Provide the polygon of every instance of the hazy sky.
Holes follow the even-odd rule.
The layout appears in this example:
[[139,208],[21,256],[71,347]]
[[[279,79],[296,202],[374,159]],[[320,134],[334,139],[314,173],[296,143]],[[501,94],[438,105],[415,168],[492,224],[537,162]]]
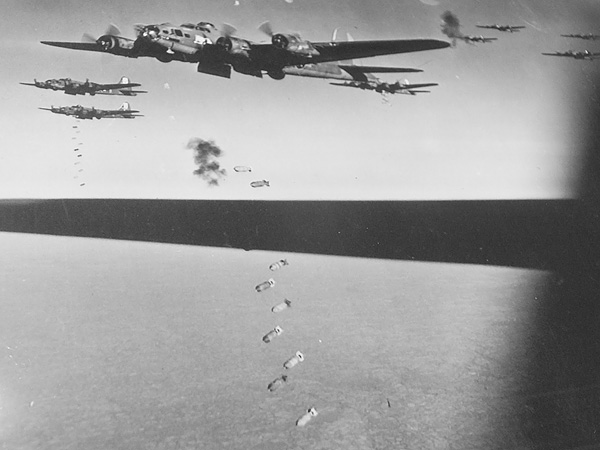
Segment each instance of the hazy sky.
[[[285,199],[442,199],[555,198],[572,196],[577,169],[577,97],[588,88],[598,62],[545,57],[540,52],[590,49],[600,52],[600,43],[562,38],[561,33],[600,32],[585,21],[599,17],[593,1],[553,2],[534,0],[499,2],[491,0],[379,1],[254,0],[193,2],[186,0],[168,2],[64,1],[46,2],[5,0],[0,7],[3,39],[0,45],[0,88],[2,132],[0,136],[0,190],[2,197],[105,197]],[[40,40],[78,41],[85,31],[98,37],[111,22],[119,26],[124,36],[134,38],[134,23],[226,22],[236,25],[239,35],[255,41],[267,40],[256,27],[268,18],[276,31],[297,31],[310,41],[328,41],[335,27],[357,39],[431,38],[446,39],[440,32],[440,15],[447,9],[459,16],[463,32],[499,38],[491,44],[468,45],[462,42],[455,48],[361,60],[366,64],[423,68],[423,74],[406,74],[410,82],[437,82],[431,93],[418,96],[390,95],[387,103],[376,93],[330,86],[327,81],[289,77],[281,81],[259,79],[235,73],[228,80],[197,73],[195,65],[175,62],[164,64],[150,58],[133,59],[47,47]],[[140,83],[150,93],[129,99],[132,106],[146,116],[133,120],[80,121],[36,109],[42,107],[79,104],[109,109],[118,108],[124,97],[75,97],[17,84],[61,77],[105,83],[116,82],[123,74]],[[225,154],[219,161],[228,173],[217,188],[194,176],[193,154],[185,145],[194,137],[215,141]],[[476,29],[476,24],[495,23],[528,26],[515,34]],[[252,189],[250,181],[269,179],[271,188]],[[235,165],[252,165],[253,173],[239,174],[232,170]],[[77,158],[73,148],[80,147],[82,156]],[[395,75],[381,77],[394,82]]]

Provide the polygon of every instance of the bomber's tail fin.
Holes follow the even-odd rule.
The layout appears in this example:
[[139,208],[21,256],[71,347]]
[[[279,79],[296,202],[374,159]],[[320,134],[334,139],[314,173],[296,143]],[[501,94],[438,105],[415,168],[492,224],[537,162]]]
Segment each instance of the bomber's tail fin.
[[128,102],[124,102],[119,108],[118,110],[121,111],[131,111],[131,108],[129,103]]

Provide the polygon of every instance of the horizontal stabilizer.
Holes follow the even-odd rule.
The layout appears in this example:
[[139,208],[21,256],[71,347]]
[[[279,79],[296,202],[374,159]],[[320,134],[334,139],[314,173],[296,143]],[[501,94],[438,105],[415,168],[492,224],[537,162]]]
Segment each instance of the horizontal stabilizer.
[[365,73],[411,73],[424,72],[421,69],[407,68],[387,67],[371,66],[340,65],[338,66],[342,69],[349,71],[353,71]]
[[36,87],[36,84],[32,83],[28,83],[20,82],[19,84],[28,86],[32,86]]

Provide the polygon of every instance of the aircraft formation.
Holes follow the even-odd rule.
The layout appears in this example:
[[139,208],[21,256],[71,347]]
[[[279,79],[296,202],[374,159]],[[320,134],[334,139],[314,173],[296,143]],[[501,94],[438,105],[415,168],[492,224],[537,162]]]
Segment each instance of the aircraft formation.
[[[197,64],[197,72],[230,79],[232,71],[243,74],[262,78],[265,74],[276,80],[282,80],[287,75],[304,77],[345,80],[376,86],[379,82],[371,73],[396,73],[423,72],[419,69],[388,67],[363,66],[338,62],[361,58],[447,48],[450,43],[434,39],[412,39],[355,41],[349,36],[347,41],[336,41],[336,30],[330,42],[311,42],[294,33],[275,33],[268,21],[261,24],[258,29],[270,38],[271,43],[257,43],[235,36],[237,30],[231,25],[225,24],[219,29],[209,22],[200,22],[196,24],[188,23],[177,26],[167,23],[149,25],[135,24],[136,38],[132,39],[121,36],[118,29],[111,25],[104,34],[96,39],[86,34],[86,42],[72,42],[40,41],[46,45],[70,49],[106,53],[131,58],[150,57],[162,62],[180,61]],[[375,91],[392,93],[404,91],[376,87]]]
[[[600,58],[600,52],[592,52],[586,49],[587,50],[580,51],[568,50],[564,52],[548,52],[542,53],[542,55],[549,56],[565,57],[574,59],[579,60],[587,60],[591,61]],[[585,40],[595,40],[600,38],[600,35],[589,33],[587,34],[561,34],[562,37],[573,38],[577,38]]]
[[444,41],[433,39],[411,39],[389,40],[311,42],[291,33],[275,33],[267,21],[258,28],[272,39],[270,43],[257,43],[235,36],[236,30],[233,26],[225,24],[220,31],[210,22],[200,22],[196,24],[188,23],[177,26],[167,23],[151,25],[135,25],[136,38],[132,39],[119,36],[120,32],[111,25],[106,33],[92,42],[70,42],[40,41],[46,45],[79,50],[108,53],[131,58],[152,57],[162,62],[180,61],[197,64],[197,71],[203,73],[230,79],[232,70],[243,74],[262,78],[265,73],[272,78],[279,80],[285,78],[284,68],[369,57],[447,48],[449,44]]

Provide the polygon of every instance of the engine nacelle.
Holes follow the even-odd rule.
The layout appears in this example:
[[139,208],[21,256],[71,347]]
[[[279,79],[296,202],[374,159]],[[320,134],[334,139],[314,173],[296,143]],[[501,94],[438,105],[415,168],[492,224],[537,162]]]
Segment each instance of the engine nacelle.
[[296,38],[295,36],[278,33],[279,34],[274,34],[272,37],[272,44],[276,47],[282,49],[286,49],[290,43],[290,42],[294,42],[298,40]]
[[116,53],[120,53],[120,50],[125,50],[123,51],[128,52],[132,50],[134,45],[134,41],[116,36],[112,35],[104,35],[97,39],[97,43],[102,46],[102,49],[107,52]]
[[271,78],[277,80],[283,80],[286,74],[281,70],[269,70],[267,73]]
[[248,52],[250,49],[250,44],[245,40],[234,37],[229,36],[227,37],[221,37],[216,41],[216,45],[224,51],[232,55],[236,55],[243,56],[249,58]]
[[310,42],[302,39],[298,35],[277,33],[272,36],[272,44],[277,48],[305,56],[314,56],[319,55],[319,53]]

